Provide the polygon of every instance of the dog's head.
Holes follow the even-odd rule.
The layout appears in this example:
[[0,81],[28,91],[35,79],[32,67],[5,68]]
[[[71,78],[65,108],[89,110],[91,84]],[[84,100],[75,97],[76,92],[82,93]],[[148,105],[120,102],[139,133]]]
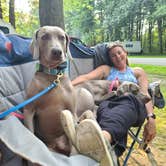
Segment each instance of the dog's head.
[[135,95],[139,92],[140,88],[137,84],[132,82],[126,81],[124,81],[124,83],[123,81],[117,89],[117,94],[118,96],[122,95],[126,93],[131,93]]
[[119,96],[127,94],[132,94],[134,95],[140,100],[144,103],[145,103],[145,104],[151,100],[151,97],[150,96],[145,94],[141,92],[139,85],[136,85],[138,84],[132,82],[124,81],[124,83],[123,81],[119,87],[118,87],[117,91],[117,95]]
[[68,48],[69,43],[69,39],[68,35],[64,32],[64,30],[59,27],[55,26],[43,26],[36,31],[30,47],[34,59],[39,59],[40,61],[40,63],[49,68],[54,68],[65,61],[66,59],[66,55]]

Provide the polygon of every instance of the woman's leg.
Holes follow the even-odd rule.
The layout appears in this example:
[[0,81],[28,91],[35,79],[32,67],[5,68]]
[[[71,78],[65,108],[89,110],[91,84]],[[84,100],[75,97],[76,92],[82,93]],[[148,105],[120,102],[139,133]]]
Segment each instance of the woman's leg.
[[103,131],[104,136],[113,144],[119,144],[122,148],[123,152],[126,146],[126,140],[128,129],[132,126],[136,126],[140,125],[144,121],[146,114],[144,107],[135,97],[136,96],[128,95],[130,96],[125,96],[108,101],[104,101],[99,107],[97,111],[97,120],[99,124]]

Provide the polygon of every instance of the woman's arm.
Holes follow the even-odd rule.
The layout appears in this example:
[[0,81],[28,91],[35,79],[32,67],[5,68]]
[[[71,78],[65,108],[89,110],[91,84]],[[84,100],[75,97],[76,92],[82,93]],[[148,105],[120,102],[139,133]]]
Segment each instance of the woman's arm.
[[[134,69],[134,73],[138,81],[139,87],[140,85],[141,90],[144,94],[149,95],[148,90],[148,80],[147,76],[145,72],[142,68],[137,68],[139,67],[135,68]],[[144,134],[143,132],[144,138],[146,143],[150,142],[155,136],[156,134],[156,130],[155,119],[154,119],[151,117],[149,117],[146,124],[145,125],[144,130]],[[149,101],[146,105],[147,115],[148,115],[152,114],[154,110],[153,109],[152,101]]]
[[100,66],[94,70],[89,73],[82,75],[81,75],[77,77],[73,80],[72,81],[72,85],[76,85],[84,82],[89,80],[102,79],[106,78],[109,74],[110,70],[110,66],[106,65],[101,65],[103,66]]

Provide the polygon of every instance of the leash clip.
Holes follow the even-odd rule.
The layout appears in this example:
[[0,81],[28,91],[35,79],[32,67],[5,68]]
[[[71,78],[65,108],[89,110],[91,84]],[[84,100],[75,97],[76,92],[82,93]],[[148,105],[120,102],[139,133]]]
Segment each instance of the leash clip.
[[64,74],[63,73],[59,73],[57,76],[57,77],[53,82],[58,85],[59,83],[60,85],[60,78],[63,77]]

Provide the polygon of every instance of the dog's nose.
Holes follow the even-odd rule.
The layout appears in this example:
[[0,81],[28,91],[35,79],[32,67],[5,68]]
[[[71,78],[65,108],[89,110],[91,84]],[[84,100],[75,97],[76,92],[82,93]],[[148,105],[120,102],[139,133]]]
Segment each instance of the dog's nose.
[[58,48],[53,48],[51,51],[52,55],[52,59],[56,59],[55,60],[61,57],[62,53],[62,50]]
[[55,55],[61,55],[62,54],[62,50],[58,48],[53,48],[52,50],[52,54]]

